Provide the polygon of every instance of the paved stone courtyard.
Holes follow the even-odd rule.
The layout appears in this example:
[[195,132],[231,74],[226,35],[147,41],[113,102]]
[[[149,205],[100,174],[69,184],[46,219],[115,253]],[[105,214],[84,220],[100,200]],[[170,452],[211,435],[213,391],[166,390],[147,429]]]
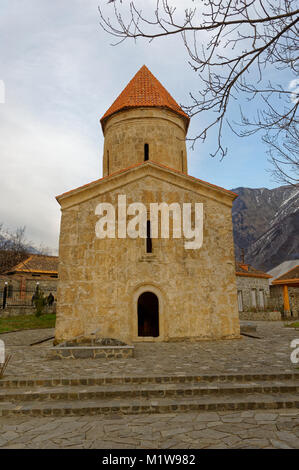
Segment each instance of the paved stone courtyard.
[[[2,416],[0,420],[0,448],[92,448],[105,449],[128,448],[158,448],[162,449],[183,448],[299,448],[299,409],[294,409],[268,410],[191,412],[160,414],[75,416],[69,417],[30,417],[22,416],[6,417]],[[171,374],[178,374],[271,373],[281,373],[298,371],[299,367],[290,361],[290,344],[292,340],[299,337],[299,331],[285,328],[282,322],[259,322],[256,335],[261,339],[245,337],[239,340],[215,342],[187,343],[137,344],[134,358],[104,361],[88,359],[68,360],[56,360],[47,358],[52,341],[31,347],[32,342],[40,340],[53,334],[53,330],[35,330],[4,334],[0,336],[5,342],[8,352],[14,354],[5,378],[27,377],[38,377],[135,376]]]
[[288,410],[276,411],[262,411],[190,413],[159,415],[116,415],[109,417],[98,416],[51,418],[1,418],[0,425],[0,448],[66,448],[129,449],[140,448],[147,449],[154,448],[163,449],[188,448],[192,449],[213,448],[299,448],[299,415],[298,410]]
[[102,359],[97,360],[89,359],[49,359],[49,349],[52,345],[51,341],[34,346],[29,345],[34,342],[53,335],[54,331],[50,329],[38,330],[31,330],[0,335],[1,339],[5,341],[7,352],[14,355],[7,369],[6,376],[10,378],[23,376],[36,377],[58,377],[111,375],[109,376],[132,375],[189,374],[265,372],[264,373],[293,371],[296,366],[291,363],[290,358],[291,349],[290,344],[292,340],[299,337],[299,331],[292,329],[285,328],[283,322],[255,322],[257,326],[257,335],[262,339],[243,337],[239,340],[207,341],[192,343],[141,343],[135,344],[135,357],[124,360],[120,359],[106,361]]

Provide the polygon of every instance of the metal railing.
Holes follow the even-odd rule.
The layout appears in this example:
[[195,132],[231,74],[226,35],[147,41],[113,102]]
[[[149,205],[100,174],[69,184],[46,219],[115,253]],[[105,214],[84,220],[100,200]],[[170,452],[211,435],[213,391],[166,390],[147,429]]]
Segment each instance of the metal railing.
[[17,289],[12,286],[5,285],[0,291],[0,309],[4,309],[11,306],[33,306],[38,293],[41,293],[45,299],[46,305],[51,306],[55,302],[56,298],[56,290],[52,288],[52,289],[49,288],[45,289],[41,287],[33,289],[27,289],[25,290]]

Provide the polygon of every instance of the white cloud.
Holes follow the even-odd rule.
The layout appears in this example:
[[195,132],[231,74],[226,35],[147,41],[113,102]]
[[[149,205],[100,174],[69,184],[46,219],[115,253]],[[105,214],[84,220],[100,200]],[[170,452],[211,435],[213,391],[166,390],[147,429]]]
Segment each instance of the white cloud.
[[[99,23],[98,4],[106,4],[107,0],[66,0],[62,1],[30,0],[1,0],[0,33],[1,79],[6,85],[5,104],[0,104],[0,153],[1,175],[0,222],[12,228],[26,224],[28,237],[36,244],[42,243],[55,249],[58,242],[60,211],[54,196],[101,177],[101,157],[103,139],[99,123],[99,119],[141,66],[145,63],[178,102],[188,103],[188,90],[196,91],[199,82],[187,63],[187,54],[179,37],[157,40],[151,43],[147,41],[127,42],[116,47],[111,47],[112,38],[101,29]],[[195,153],[188,152],[193,175],[201,177],[204,170],[206,179],[228,187],[232,184],[229,176],[223,176],[222,167],[210,162],[209,151],[198,145]],[[202,116],[199,121],[193,120],[189,135],[196,134],[198,124],[203,125]],[[226,162],[228,175],[230,166],[237,180],[233,159]],[[156,0],[144,0],[143,4],[148,9]],[[193,2],[189,0],[178,4],[185,7]],[[238,185],[246,184],[244,177]]]
[[55,196],[65,191],[86,183],[100,176],[98,150],[93,142],[75,129],[62,128],[40,121],[26,110],[18,108],[13,108],[5,113],[5,119],[0,120],[2,138],[0,140],[1,170],[1,177],[0,220],[10,227],[26,225],[27,229],[27,236],[37,244],[49,245],[53,249],[57,248],[59,228],[60,212]]
[[[178,48],[174,39],[169,40],[161,51],[161,42],[155,42],[148,48],[148,41],[135,44],[129,42],[119,47],[111,47],[112,38],[101,30],[97,8],[99,1],[66,0],[62,2],[48,2],[40,0],[5,0],[0,19],[0,53],[4,65],[2,70],[6,86],[6,104],[0,106],[0,142],[1,176],[0,221],[12,228],[26,224],[28,237],[36,244],[42,243],[56,249],[58,240],[60,212],[55,196],[65,191],[99,178],[101,174],[101,155],[103,139],[99,123],[99,119],[139,68],[145,63],[169,89],[179,102],[187,98],[186,76],[194,76],[187,70],[184,81],[172,71],[178,70]],[[185,53],[180,44],[180,55]]]
[[293,103],[297,103],[299,99],[299,79],[293,79],[289,84],[289,90],[291,90],[292,91],[291,96],[291,100]]
[[0,104],[4,104],[5,102],[5,84],[3,80],[0,80]]

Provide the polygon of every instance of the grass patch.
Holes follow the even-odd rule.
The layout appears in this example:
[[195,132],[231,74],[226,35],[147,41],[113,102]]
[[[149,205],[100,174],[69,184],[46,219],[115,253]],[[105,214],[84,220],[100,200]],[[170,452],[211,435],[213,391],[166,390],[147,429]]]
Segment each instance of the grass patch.
[[45,314],[37,318],[35,315],[22,315],[11,317],[4,318],[0,318],[0,333],[3,333],[18,330],[36,329],[47,328],[54,328],[55,326],[56,314]]
[[291,323],[286,323],[285,326],[286,327],[299,328],[299,321]]

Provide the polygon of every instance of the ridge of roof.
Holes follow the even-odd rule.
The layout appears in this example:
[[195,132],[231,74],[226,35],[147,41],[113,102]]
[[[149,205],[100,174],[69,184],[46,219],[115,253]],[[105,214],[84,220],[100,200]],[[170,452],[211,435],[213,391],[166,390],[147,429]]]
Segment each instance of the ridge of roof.
[[15,270],[19,270],[21,267],[22,265],[23,267],[32,259],[33,255],[30,255],[30,256],[11,268],[9,271]]
[[105,113],[100,120],[102,127],[106,119],[116,113],[122,110],[143,107],[153,107],[166,108],[174,112],[187,120],[187,124],[189,124],[190,118],[182,109],[170,94],[154,75],[150,71],[144,64],[130,81],[120,94]]
[[56,199],[59,203],[59,199],[68,195],[75,191],[80,190],[104,180],[111,178],[127,171],[133,169],[146,165],[153,164],[157,166],[174,172],[191,179],[208,185],[215,189],[217,189],[228,193],[233,196],[238,197],[238,195],[232,191],[226,189],[195,177],[186,173],[180,171],[172,168],[160,163],[156,162],[152,160],[147,160],[149,161],[142,162],[120,170],[111,174],[98,179],[73,189],[65,192],[57,196],[56,195]]
[[[28,257],[16,265],[11,267],[7,272],[41,272],[56,273],[57,271],[55,264],[55,262],[58,262],[58,256],[47,255],[37,254],[30,254]],[[38,261],[36,260],[40,261],[39,266],[30,266],[30,262]],[[41,261],[52,261],[52,266],[44,266],[46,264]],[[50,269],[40,269],[40,266],[45,267]],[[53,261],[55,266],[53,270]]]

